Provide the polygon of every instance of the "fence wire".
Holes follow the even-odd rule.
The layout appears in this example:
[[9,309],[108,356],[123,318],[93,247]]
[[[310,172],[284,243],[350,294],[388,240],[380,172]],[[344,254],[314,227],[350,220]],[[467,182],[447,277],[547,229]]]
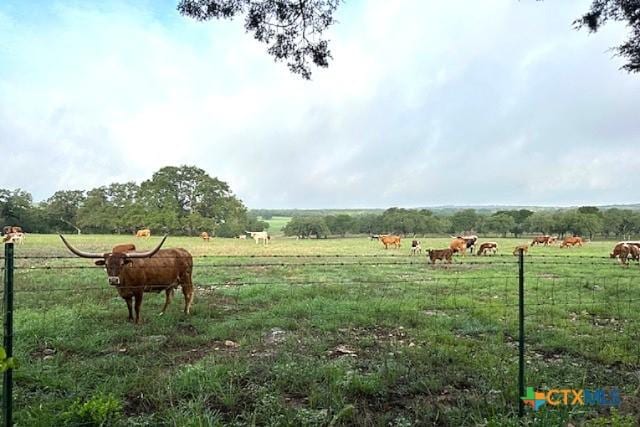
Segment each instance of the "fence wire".
[[[333,254],[329,255],[258,255],[193,257],[193,282],[195,293],[192,316],[235,325],[234,336],[250,336],[254,322],[272,327],[265,313],[274,312],[285,325],[304,325],[315,333],[324,334],[328,319],[344,323],[344,330],[329,331],[337,336],[373,333],[376,345],[391,355],[408,342],[424,347],[446,345],[452,338],[464,342],[473,353],[486,358],[502,386],[503,404],[514,411],[518,329],[518,258],[508,255],[456,257],[453,263],[431,263],[423,256]],[[608,257],[531,255],[525,257],[525,300],[527,383],[537,387],[587,387],[593,384],[628,389],[639,381],[634,375],[640,368],[640,270],[636,262],[624,267]],[[159,351],[168,362],[187,357],[199,333],[186,317],[178,316],[184,298],[177,294],[163,319],[156,316],[164,302],[164,297],[145,294],[142,313],[146,328],[172,328],[186,335],[179,343],[153,343],[139,348],[126,333],[117,343],[103,334],[101,328],[136,328],[126,323],[127,309],[117,291],[129,290],[128,286],[108,286],[104,268],[70,256],[16,256],[15,279],[16,349],[28,373],[22,391],[26,397],[34,388],[43,392],[51,377],[49,361],[63,358],[84,364],[97,356],[125,357],[136,346],[139,356]],[[67,330],[96,345],[95,353],[85,353],[77,342],[66,343]],[[220,336],[211,338],[222,348]],[[265,345],[261,337],[258,347]]]

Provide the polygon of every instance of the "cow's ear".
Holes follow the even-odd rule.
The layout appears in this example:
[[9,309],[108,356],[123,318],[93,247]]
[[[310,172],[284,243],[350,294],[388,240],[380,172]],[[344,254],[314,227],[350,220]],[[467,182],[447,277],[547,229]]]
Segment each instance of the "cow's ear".
[[106,265],[105,264],[105,260],[103,259],[99,259],[95,261],[95,265],[100,266]]

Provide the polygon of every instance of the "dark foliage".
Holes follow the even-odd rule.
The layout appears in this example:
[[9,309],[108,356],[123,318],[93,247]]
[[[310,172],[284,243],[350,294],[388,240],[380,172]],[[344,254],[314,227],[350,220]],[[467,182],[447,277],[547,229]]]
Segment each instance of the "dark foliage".
[[181,14],[201,21],[212,19],[231,19],[238,15],[245,15],[245,31],[253,33],[254,38],[268,45],[268,53],[278,61],[285,61],[291,71],[309,80],[311,76],[311,64],[321,67],[327,67],[331,55],[327,40],[322,37],[324,31],[335,22],[333,14],[341,0],[182,0],[178,5],[178,10]]
[[640,72],[640,0],[594,0],[589,11],[573,23],[578,28],[587,27],[590,32],[595,32],[609,20],[620,21],[626,22],[631,32],[629,39],[615,49],[618,55],[627,59],[627,63],[622,68],[630,72]]

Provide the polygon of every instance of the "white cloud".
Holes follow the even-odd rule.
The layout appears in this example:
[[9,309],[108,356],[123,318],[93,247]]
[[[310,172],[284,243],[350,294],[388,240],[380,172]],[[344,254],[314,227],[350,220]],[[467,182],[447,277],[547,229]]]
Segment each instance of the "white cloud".
[[[311,83],[290,74],[284,64],[275,64],[262,47],[243,31],[241,21],[200,23],[179,17],[172,6],[150,10],[131,2],[112,3],[90,8],[75,2],[44,8],[40,18],[17,12],[17,3],[0,9],[0,145],[14,160],[0,170],[0,188],[24,187],[41,200],[59,189],[90,188],[116,181],[143,180],[164,165],[194,164],[225,180],[250,207],[332,207],[485,203],[632,202],[629,191],[620,182],[636,187],[640,179],[626,173],[639,167],[637,108],[640,80],[617,70],[621,62],[604,51],[626,37],[622,26],[611,25],[596,35],[573,31],[571,21],[588,9],[588,0],[559,4],[497,0],[482,2],[374,1],[341,5],[339,24],[330,31],[335,59],[327,70],[317,70]],[[582,169],[570,160],[578,159],[589,167]],[[626,154],[621,168],[618,152]]]

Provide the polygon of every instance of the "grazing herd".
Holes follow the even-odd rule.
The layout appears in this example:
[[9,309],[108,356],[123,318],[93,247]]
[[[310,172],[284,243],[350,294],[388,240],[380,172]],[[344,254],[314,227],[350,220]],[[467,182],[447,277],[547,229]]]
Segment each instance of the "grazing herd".
[[[160,314],[164,313],[171,301],[176,288],[181,287],[185,298],[184,313],[189,314],[194,294],[194,287],[192,281],[193,260],[191,254],[183,248],[161,249],[167,236],[152,250],[138,253],[134,244],[122,244],[114,246],[109,252],[101,253],[84,252],[73,247],[61,234],[60,236],[65,246],[74,254],[80,257],[96,259],[95,264],[106,268],[108,283],[116,288],[119,294],[126,302],[130,321],[137,323],[141,321],[141,307],[144,293],[165,291],[165,304]],[[455,253],[464,256],[468,253],[473,254],[477,243],[478,245],[476,256],[496,255],[499,243],[492,241],[478,243],[478,235],[459,235],[453,236],[448,248],[438,249],[426,249],[425,254],[433,265],[438,261],[451,264]],[[640,241],[622,241],[617,243],[609,255],[627,267],[630,260],[640,262]],[[550,246],[558,242],[558,237],[545,235],[535,237],[530,243],[517,245],[513,251],[513,255],[528,254],[529,248],[537,245]],[[7,226],[2,229],[4,242],[22,244],[26,235],[20,226]],[[400,235],[384,234],[370,236],[372,240],[378,240],[387,250],[391,247],[398,249],[402,246]],[[236,238],[246,239],[247,235],[254,239],[256,244],[268,245],[271,238],[266,231],[248,231]],[[582,247],[586,241],[577,235],[563,238],[559,248]],[[410,248],[410,255],[414,256],[422,253],[422,245],[419,240],[413,239]],[[146,228],[134,232],[136,238],[149,238],[152,232]],[[199,235],[205,241],[209,241],[211,237],[206,231]]]
[[[476,235],[453,236],[448,249],[426,249],[426,254],[432,264],[438,261],[452,263],[453,255],[458,254],[464,256],[468,253],[473,254],[478,239]],[[640,241],[625,241],[617,243],[610,255],[611,258],[616,258],[624,265],[628,265],[628,259],[640,262]],[[553,246],[559,241],[557,236],[542,235],[534,237],[530,244],[525,243],[516,245],[512,253],[516,257],[521,251],[524,255],[528,254],[529,248],[537,245],[542,246]],[[370,239],[380,241],[387,250],[390,246],[400,248],[401,236],[382,233],[381,235],[369,235]],[[495,255],[498,250],[498,243],[494,241],[489,241],[478,244],[477,256]],[[586,241],[581,236],[567,236],[560,241],[560,248],[582,247]],[[414,256],[423,252],[420,240],[413,239],[410,248],[410,255]]]

